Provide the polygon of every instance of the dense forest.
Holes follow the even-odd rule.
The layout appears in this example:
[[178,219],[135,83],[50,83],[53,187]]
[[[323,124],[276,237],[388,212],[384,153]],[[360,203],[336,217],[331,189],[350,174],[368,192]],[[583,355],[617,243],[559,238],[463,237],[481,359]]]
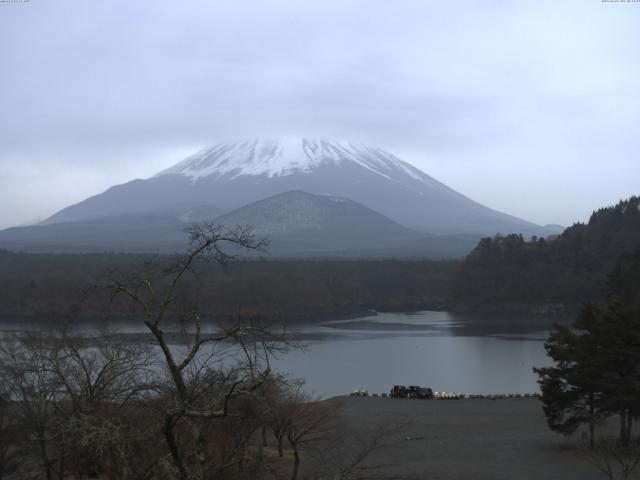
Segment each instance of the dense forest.
[[[398,261],[394,260],[324,261],[236,261],[225,271],[216,265],[204,264],[199,266],[197,275],[184,284],[181,294],[188,298],[190,292],[198,292],[197,298],[190,297],[189,301],[196,302],[203,313],[211,315],[233,315],[240,311],[247,313],[257,312],[294,321],[333,315],[347,315],[361,313],[367,310],[400,310],[443,307],[448,300],[457,263],[452,261]],[[166,268],[172,261],[172,257],[113,254],[53,255],[47,254],[22,254],[0,251],[0,311],[4,316],[27,315],[62,315],[73,305],[82,302],[85,313],[100,314],[105,299],[95,295],[84,295],[89,287],[102,284],[115,275],[127,275],[143,270]]]
[[[568,228],[559,236],[525,239],[519,234],[482,239],[472,253],[462,261],[402,260],[313,260],[277,261],[268,259],[236,261],[226,271],[213,264],[199,265],[198,274],[183,286],[182,295],[208,315],[233,315],[239,312],[257,312],[293,321],[300,321],[333,315],[358,314],[370,309],[399,311],[429,308],[524,308],[542,313],[551,313],[601,295],[605,288],[607,276],[622,254],[640,249],[640,197],[633,197],[614,206],[595,211],[586,224],[578,223]],[[0,251],[0,313],[5,316],[42,315],[56,316],[81,303],[85,313],[100,315],[106,299],[93,295],[86,295],[91,286],[106,282],[115,275],[126,275],[146,270],[167,268],[173,260],[168,256],[113,254],[29,254]],[[111,315],[128,313],[112,305]],[[188,292],[199,292],[197,298],[191,298]]]
[[640,248],[640,197],[632,197],[613,206],[595,211],[586,224],[578,223],[568,228],[560,235],[547,238],[533,238],[527,241],[520,235],[499,236],[482,239],[474,250],[465,258],[456,274],[453,295],[457,302],[476,305],[535,304],[578,304],[585,300],[601,295],[606,285],[606,278],[620,256]]

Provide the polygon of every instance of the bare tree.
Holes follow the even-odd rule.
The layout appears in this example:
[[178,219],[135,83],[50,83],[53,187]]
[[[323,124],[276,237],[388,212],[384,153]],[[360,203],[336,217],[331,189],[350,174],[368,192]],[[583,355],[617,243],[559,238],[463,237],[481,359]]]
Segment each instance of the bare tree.
[[264,429],[262,432],[262,445],[267,447],[266,432],[267,428],[273,435],[277,444],[278,456],[283,459],[284,453],[284,442],[286,438],[286,433],[291,421],[290,409],[288,403],[286,402],[287,396],[290,392],[291,384],[282,378],[271,378],[269,381],[265,382],[261,389],[261,397],[260,406]]
[[301,459],[301,449],[320,439],[329,429],[331,420],[335,418],[335,410],[325,403],[320,402],[303,392],[300,388],[296,388],[282,400],[286,416],[289,420],[285,427],[285,434],[293,452],[294,462],[291,476],[291,480],[297,480]]
[[397,465],[376,459],[377,454],[391,446],[393,442],[397,440],[406,424],[384,424],[378,426],[370,432],[355,435],[351,432],[345,431],[340,425],[334,424],[332,434],[323,443],[323,447],[313,450],[315,465],[315,473],[308,478],[315,480],[407,480],[415,477],[397,473],[389,473],[389,470],[397,470]]
[[[0,380],[7,390],[8,413],[17,433],[10,441],[10,450],[20,455],[20,476],[27,479],[41,471],[46,479],[67,478],[70,474],[98,476],[105,468],[127,470],[134,462],[127,447],[142,430],[124,421],[127,411],[145,390],[152,389],[146,382],[149,372],[150,349],[143,345],[122,343],[112,336],[101,334],[91,336],[74,334],[66,327],[59,331],[24,334],[3,339],[0,348]],[[118,478],[134,478],[123,473]]]
[[150,366],[153,362],[154,356],[150,346],[140,343],[122,341],[114,332],[103,332],[93,335],[74,332],[71,326],[68,325],[58,331],[54,331],[46,337],[48,350],[46,358],[47,368],[58,377],[69,400],[70,413],[88,413],[104,405],[123,406],[128,404],[144,393],[153,389],[155,383]]
[[[182,479],[202,479],[216,471],[228,470],[232,465],[243,465],[244,458],[240,455],[222,462],[211,450],[216,439],[210,437],[216,430],[211,426],[212,421],[238,415],[234,410],[233,400],[256,395],[260,387],[271,375],[269,360],[270,356],[289,347],[283,333],[273,334],[260,317],[239,317],[208,332],[203,331],[202,321],[196,304],[188,301],[188,293],[181,289],[186,276],[198,277],[198,265],[213,262],[225,268],[243,250],[262,252],[266,242],[256,237],[250,228],[239,227],[229,231],[209,223],[190,227],[190,247],[186,254],[177,258],[171,266],[158,272],[148,269],[126,278],[114,278],[106,287],[112,294],[113,301],[123,297],[129,300],[140,315],[161,353],[167,377],[163,393],[164,398],[162,431],[178,477]],[[167,322],[179,321],[185,345],[182,349],[172,348],[167,329]]]
[[640,439],[631,439],[624,445],[620,440],[603,438],[591,445],[584,445],[583,450],[588,462],[610,480],[628,480],[636,469],[640,463]]
[[54,402],[58,422],[59,444],[64,448],[66,468],[93,476],[99,475],[106,469],[119,472],[119,478],[126,478],[134,463],[129,454],[132,439],[143,436],[142,430],[123,421],[129,409],[135,407],[138,400],[144,399],[155,390],[157,381],[150,366],[153,360],[153,353],[150,347],[142,343],[126,342],[113,333],[103,332],[95,334],[77,333],[69,325],[46,336],[46,346],[45,366],[60,381],[60,392],[65,400]]
[[0,386],[0,480],[12,474],[17,470],[19,463],[18,453],[16,450],[14,439],[20,433],[16,427],[17,426],[11,410],[12,406],[10,399],[11,394],[7,387],[9,386],[3,382]]
[[[76,479],[91,478],[145,480],[156,478],[190,480],[210,478],[262,478],[274,470],[256,440],[257,432],[266,424],[265,413],[276,392],[274,385],[288,386],[276,391],[281,412],[288,416],[280,434],[280,450],[286,437],[294,452],[293,479],[298,475],[301,447],[308,444],[324,423],[324,411],[270,370],[270,358],[291,348],[285,330],[274,332],[263,317],[239,315],[212,328],[203,324],[194,296],[204,289],[192,289],[194,279],[199,282],[199,266],[210,263],[226,268],[242,248],[260,252],[265,244],[244,227],[226,231],[211,225],[198,225],[190,230],[191,248],[168,265],[147,262],[131,273],[115,272],[107,283],[92,291],[107,292],[111,302],[126,303],[148,331],[153,343],[135,342],[108,331],[89,334],[68,324],[57,330],[2,338],[0,345],[0,381],[8,393],[0,398],[0,452],[16,453],[20,457],[19,478]],[[21,433],[4,450],[3,426],[16,423]],[[11,412],[10,423],[5,423],[5,412]]]
[[24,435],[25,442],[13,448],[18,448],[23,459],[20,469],[21,474],[27,479],[32,469],[38,467],[44,471],[46,479],[63,478],[62,468],[63,463],[61,450],[56,446],[58,440],[55,425],[55,404],[60,398],[60,379],[47,368],[47,363],[45,343],[41,337],[31,334],[26,334],[19,337],[5,338],[0,346],[1,381],[10,393],[8,400],[12,404],[14,417]]

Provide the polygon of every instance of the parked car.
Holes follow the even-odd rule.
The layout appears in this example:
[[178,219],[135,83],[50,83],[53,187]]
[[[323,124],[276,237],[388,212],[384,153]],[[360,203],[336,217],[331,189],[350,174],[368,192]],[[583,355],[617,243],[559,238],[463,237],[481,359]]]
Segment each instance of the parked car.
[[392,398],[407,398],[408,396],[408,391],[407,387],[399,385],[395,385],[391,390],[389,396]]
[[434,395],[432,389],[427,387],[422,387],[414,385],[407,386],[397,385],[391,389],[389,396],[392,398],[406,398],[429,399],[433,399]]
[[432,389],[427,387],[413,386],[408,386],[408,398],[429,399],[433,399],[434,395]]

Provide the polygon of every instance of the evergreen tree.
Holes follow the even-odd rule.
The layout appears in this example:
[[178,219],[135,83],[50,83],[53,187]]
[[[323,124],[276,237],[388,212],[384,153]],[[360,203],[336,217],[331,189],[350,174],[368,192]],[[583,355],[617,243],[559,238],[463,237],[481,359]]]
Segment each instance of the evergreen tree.
[[590,426],[590,439],[593,443],[594,427],[601,419],[613,415],[620,415],[620,441],[626,445],[630,439],[633,420],[640,416],[640,307],[640,252],[621,257],[609,278],[609,294],[601,307],[586,303],[577,319],[571,327],[555,325],[545,345],[546,351],[555,363],[554,367],[533,369],[538,375],[542,393],[543,407],[550,429],[565,434],[573,433],[582,423]]
[[594,305],[588,304],[583,307],[580,315],[572,328],[555,324],[545,346],[547,353],[554,361],[557,366],[545,368],[536,368],[542,393],[543,408],[549,427],[553,430],[566,435],[573,433],[580,425],[587,424],[589,428],[589,441],[593,444],[595,427],[605,414],[601,406],[603,396],[601,391],[598,347],[591,333],[598,323],[599,313]]
[[623,255],[616,264],[608,280],[609,292],[602,330],[597,333],[603,346],[601,355],[603,363],[607,366],[606,373],[603,377],[603,392],[609,403],[607,407],[609,411],[620,415],[620,437],[623,444],[629,443],[633,419],[640,417],[640,250],[632,254]]

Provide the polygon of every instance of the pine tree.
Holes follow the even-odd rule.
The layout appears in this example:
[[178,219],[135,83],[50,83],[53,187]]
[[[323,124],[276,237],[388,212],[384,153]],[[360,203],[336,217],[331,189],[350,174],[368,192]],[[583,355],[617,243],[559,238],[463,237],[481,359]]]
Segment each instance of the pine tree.
[[573,433],[582,423],[590,426],[590,441],[593,442],[595,424],[610,415],[620,415],[620,442],[626,445],[630,440],[633,421],[640,416],[640,253],[621,257],[609,278],[609,292],[602,306],[586,304],[571,327],[555,325],[545,345],[545,349],[554,362],[554,367],[533,369],[538,375],[542,393],[543,407],[550,429],[565,434]]
[[556,324],[545,344],[546,353],[555,361],[556,367],[540,368],[533,369],[538,375],[542,394],[543,408],[549,427],[553,430],[566,435],[573,433],[580,426],[586,423],[589,427],[589,441],[593,444],[595,427],[605,414],[602,408],[602,396],[600,377],[601,365],[599,364],[598,347],[590,332],[595,328],[599,320],[599,312],[593,304],[587,304],[583,308],[577,320],[571,328]]

